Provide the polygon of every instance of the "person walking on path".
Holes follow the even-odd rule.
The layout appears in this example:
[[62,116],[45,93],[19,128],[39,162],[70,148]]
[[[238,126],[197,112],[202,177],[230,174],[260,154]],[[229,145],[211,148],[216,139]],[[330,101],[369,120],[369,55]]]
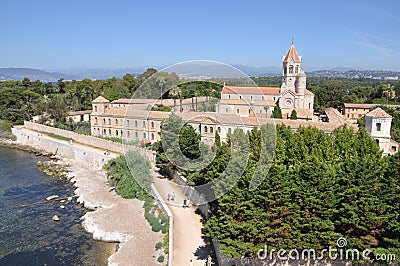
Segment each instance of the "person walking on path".
[[189,265],[190,266],[194,266],[193,260],[190,260]]
[[212,264],[212,259],[210,255],[208,255],[206,263],[206,266],[211,266]]

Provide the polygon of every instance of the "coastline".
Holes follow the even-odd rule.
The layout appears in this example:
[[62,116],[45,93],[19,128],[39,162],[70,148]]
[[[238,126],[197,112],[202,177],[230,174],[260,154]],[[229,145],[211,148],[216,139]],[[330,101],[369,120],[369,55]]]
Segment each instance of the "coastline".
[[77,202],[83,204],[84,207],[93,210],[88,212],[81,218],[82,224],[86,231],[92,234],[94,239],[105,242],[118,243],[118,247],[115,253],[108,258],[108,265],[161,265],[156,261],[157,253],[155,249],[155,243],[163,241],[163,236],[161,232],[157,233],[153,232],[150,226],[144,217],[143,201],[135,199],[125,199],[118,195],[108,184],[107,176],[106,172],[101,169],[90,166],[86,166],[72,160],[63,159],[63,161],[69,164],[68,168],[70,172],[67,175],[76,188],[75,195],[78,196]]
[[77,161],[70,159],[61,158],[32,145],[19,143],[16,141],[0,139],[0,147],[16,149],[33,153],[39,156],[47,156],[54,159],[59,159],[59,164],[65,166],[69,170],[66,174],[67,178],[76,188],[74,193],[77,197],[77,202],[81,204],[89,210],[84,216],[80,218],[82,225],[85,230],[93,235],[93,239],[104,242],[109,243],[99,256],[99,260],[104,261],[107,256],[108,265],[161,265],[156,259],[158,254],[155,248],[155,243],[163,241],[163,235],[152,231],[150,226],[144,217],[143,201],[135,199],[124,199],[120,196],[109,186],[106,172],[99,167],[87,164],[83,161]]

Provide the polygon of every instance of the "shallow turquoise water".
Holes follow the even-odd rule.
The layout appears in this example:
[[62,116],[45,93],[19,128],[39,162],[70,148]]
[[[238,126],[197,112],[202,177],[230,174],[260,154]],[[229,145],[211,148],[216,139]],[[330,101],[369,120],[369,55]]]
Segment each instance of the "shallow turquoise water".
[[[84,231],[79,220],[84,214],[86,210],[74,201],[62,203],[58,202],[46,202],[38,204],[31,204],[45,201],[46,197],[55,194],[64,197],[73,196],[74,187],[69,182],[47,176],[36,169],[36,162],[40,160],[46,160],[46,158],[35,156],[25,152],[0,148],[0,265],[104,265],[106,256],[107,244],[99,242],[93,240],[91,235]],[[59,215],[60,221],[55,223],[52,219],[53,215]],[[59,205],[65,205],[65,209],[61,209]],[[23,207],[26,203],[30,206]]]

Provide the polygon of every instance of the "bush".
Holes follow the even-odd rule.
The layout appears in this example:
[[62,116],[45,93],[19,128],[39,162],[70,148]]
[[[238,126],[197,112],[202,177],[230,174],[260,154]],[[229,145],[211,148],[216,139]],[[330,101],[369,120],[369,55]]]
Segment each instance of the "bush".
[[147,191],[151,190],[150,189],[151,181],[150,169],[150,165],[146,158],[145,158],[137,152],[133,151],[129,151],[124,155],[112,160],[105,165],[104,168],[107,172],[109,176],[112,176],[112,179],[110,180],[110,184],[115,187],[118,194],[125,198],[136,198],[141,200],[145,200],[148,196]]
[[164,262],[164,256],[160,255],[157,260],[159,260],[157,261],[161,263]]
[[162,249],[161,248],[163,247],[163,243],[162,242],[158,242],[158,244],[157,242],[155,246],[156,250]]
[[4,120],[0,120],[0,139],[3,138],[7,139],[11,139],[15,140],[16,138],[12,133],[11,131],[12,123],[8,121]]

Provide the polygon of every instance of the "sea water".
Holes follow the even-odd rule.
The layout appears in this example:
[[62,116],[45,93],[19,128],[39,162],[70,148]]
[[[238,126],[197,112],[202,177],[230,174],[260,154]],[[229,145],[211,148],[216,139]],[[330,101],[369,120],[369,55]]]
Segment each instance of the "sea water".
[[[0,265],[106,265],[107,259],[111,252],[112,247],[108,244],[93,240],[91,235],[85,231],[81,225],[80,218],[85,214],[86,210],[74,200],[61,203],[57,201],[48,202],[44,199],[51,195],[59,195],[62,199],[74,195],[74,187],[67,181],[50,177],[37,170],[36,163],[40,160],[48,160],[44,157],[38,157],[29,153],[11,149],[0,148]],[[59,222],[51,220],[55,214],[60,218]],[[62,204],[65,208],[61,209]]]

